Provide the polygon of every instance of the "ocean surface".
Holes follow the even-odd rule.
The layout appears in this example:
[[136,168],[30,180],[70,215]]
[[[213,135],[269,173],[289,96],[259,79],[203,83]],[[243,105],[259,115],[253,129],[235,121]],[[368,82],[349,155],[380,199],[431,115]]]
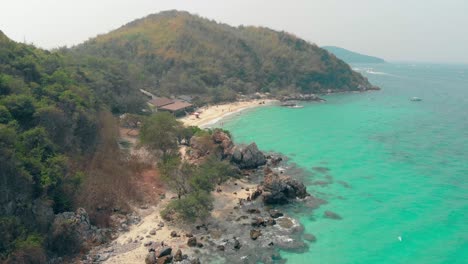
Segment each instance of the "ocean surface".
[[[298,218],[307,232],[317,236],[317,242],[309,244],[309,249],[306,253],[280,252],[291,263],[424,263],[468,263],[468,65],[406,64],[352,65],[354,70],[358,71],[383,90],[374,92],[340,94],[325,96],[326,103],[305,103],[302,109],[293,109],[276,106],[263,107],[250,110],[223,120],[223,127],[231,131],[237,143],[247,143],[255,141],[261,150],[278,152],[288,156],[290,160],[305,171],[308,191],[315,196],[325,199],[328,203],[315,210],[290,210],[290,214]],[[342,216],[343,220],[333,220],[322,217],[325,210],[330,210]],[[423,98],[420,102],[409,101],[412,96]]]

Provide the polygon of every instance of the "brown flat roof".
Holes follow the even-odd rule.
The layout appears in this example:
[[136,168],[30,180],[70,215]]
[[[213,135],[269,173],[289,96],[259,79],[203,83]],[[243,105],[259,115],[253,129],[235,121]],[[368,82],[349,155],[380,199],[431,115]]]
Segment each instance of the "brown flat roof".
[[148,102],[158,108],[169,104],[174,103],[174,100],[170,99],[171,98],[161,97],[157,97],[153,99]]
[[182,110],[184,109],[192,106],[192,104],[186,102],[180,101],[175,101],[174,103],[166,105],[160,108],[163,110],[168,110],[173,112],[177,111]]

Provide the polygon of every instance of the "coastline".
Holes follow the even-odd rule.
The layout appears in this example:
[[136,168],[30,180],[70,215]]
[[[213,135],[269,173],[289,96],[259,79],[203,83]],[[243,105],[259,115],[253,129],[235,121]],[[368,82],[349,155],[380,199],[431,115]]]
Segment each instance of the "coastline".
[[270,99],[258,99],[254,100],[244,101],[239,101],[231,103],[216,105],[212,105],[203,107],[199,109],[200,114],[198,118],[193,115],[189,115],[179,119],[185,126],[197,126],[201,128],[205,128],[216,123],[222,119],[226,117],[244,111],[242,110],[250,109],[256,107],[272,105],[278,102],[278,100]]
[[[246,169],[242,171],[242,177],[238,179],[233,178],[219,185],[212,193],[214,204],[210,215],[207,219],[193,223],[184,223],[176,221],[162,219],[160,213],[167,203],[177,198],[176,194],[167,189],[162,190],[164,195],[155,206],[148,203],[132,208],[138,220],[117,232],[111,242],[97,247],[90,251],[81,263],[143,263],[148,254],[148,250],[152,248],[159,252],[168,247],[172,248],[173,252],[181,250],[181,254],[188,255],[189,261],[198,259],[204,263],[218,262],[237,263],[245,263],[245,261],[263,261],[267,263],[275,259],[280,260],[279,249],[288,250],[298,252],[304,252],[309,247],[304,241],[304,229],[296,219],[289,215],[281,213],[276,217],[271,214],[270,209],[284,209],[281,205],[265,204],[262,199],[249,199],[259,187],[265,176],[265,168],[262,166],[255,169]],[[270,167],[275,172],[283,171],[288,162],[283,159],[263,153],[266,157],[267,161],[266,167]],[[203,120],[209,121],[259,105],[249,101],[249,107],[240,106],[234,111]],[[313,197],[307,197],[300,202],[307,206],[311,203],[315,204]],[[192,238],[196,238],[197,246],[189,246],[188,241]],[[252,239],[252,232],[258,232],[258,236]]]

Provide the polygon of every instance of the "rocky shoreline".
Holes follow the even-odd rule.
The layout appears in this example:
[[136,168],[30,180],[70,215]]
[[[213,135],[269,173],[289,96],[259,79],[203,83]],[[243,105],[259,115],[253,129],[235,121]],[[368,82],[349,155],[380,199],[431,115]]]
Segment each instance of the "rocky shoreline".
[[[299,252],[307,251],[309,246],[308,242],[315,242],[316,238],[313,234],[305,234],[303,228],[298,221],[283,211],[283,205],[299,203],[308,208],[314,209],[325,201],[311,197],[303,183],[288,175],[285,158],[275,154],[266,155],[258,149],[255,143],[248,145],[235,145],[228,134],[220,130],[215,130],[211,137],[216,146],[217,155],[237,166],[242,176],[240,179],[233,179],[219,186],[213,194],[215,198],[215,207],[210,217],[202,222],[182,225],[176,220],[165,220],[158,218],[159,209],[155,209],[151,220],[139,216],[129,227],[125,221],[120,226],[120,232],[112,242],[95,248],[80,260],[81,263],[131,263],[126,259],[119,260],[120,256],[131,254],[140,254],[141,263],[259,263],[285,263],[279,254],[280,250]],[[196,138],[189,143],[190,153],[187,159],[200,160],[207,154],[199,149]],[[126,232],[122,226],[129,229],[136,228],[143,230],[138,236],[126,238]]]

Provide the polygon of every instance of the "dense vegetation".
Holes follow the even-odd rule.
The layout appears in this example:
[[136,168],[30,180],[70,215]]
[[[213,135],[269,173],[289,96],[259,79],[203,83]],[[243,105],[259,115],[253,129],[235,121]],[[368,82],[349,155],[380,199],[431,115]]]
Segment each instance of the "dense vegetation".
[[[43,263],[47,253],[55,255],[50,238],[50,227],[55,214],[75,209],[77,205],[85,207],[89,211],[93,221],[98,220],[97,215],[93,215],[97,206],[105,209],[115,204],[101,204],[103,200],[118,201],[114,196],[122,191],[114,188],[118,179],[129,177],[125,163],[119,163],[119,154],[116,147],[115,122],[107,107],[94,93],[94,88],[104,83],[111,85],[104,76],[94,76],[95,72],[88,68],[76,66],[70,58],[60,53],[53,53],[10,41],[0,30],[0,262],[8,258],[10,262],[27,262],[24,256],[30,256],[37,263]],[[109,189],[101,188],[105,183]],[[120,173],[114,176],[116,169]]]
[[204,148],[215,148],[211,136],[212,131],[201,130],[197,127],[185,127],[170,114],[166,112],[159,112],[145,119],[140,135],[140,141],[146,147],[156,156],[160,157],[158,164],[159,171],[164,181],[169,187],[173,191],[177,194],[178,199],[171,201],[162,213],[162,216],[166,219],[177,217],[182,220],[188,220],[192,221],[197,219],[206,217],[212,208],[213,200],[210,193],[214,190],[216,185],[221,183],[230,178],[238,176],[238,172],[228,161],[222,161],[220,157],[216,156],[214,149],[207,151],[211,154],[198,165],[193,164],[184,160],[179,152],[179,145],[183,140],[188,141],[193,137],[199,138]]
[[338,58],[348,63],[382,63],[386,62],[383,59],[376,57],[362,54],[351,51],[343,48],[332,46],[324,46],[322,48],[328,51],[334,55]]
[[[232,27],[182,12],[169,11],[139,19],[105,35],[99,36],[71,49],[62,48],[54,51],[47,51],[11,41],[0,30],[0,260],[15,263],[44,263],[47,257],[75,253],[83,250],[67,236],[67,223],[62,223],[59,230],[51,230],[55,214],[84,207],[94,225],[107,226],[112,212],[119,208],[124,208],[129,198],[137,198],[132,187],[134,172],[140,167],[118,149],[116,114],[127,113],[140,114],[145,112],[144,98],[138,90],[142,88],[163,95],[182,94],[199,95],[199,103],[234,100],[239,93],[250,94],[257,92],[285,93],[294,92],[318,92],[326,90],[363,90],[372,88],[366,79],[329,53],[290,34],[257,27]],[[163,214],[168,217],[176,215],[189,220],[206,216],[212,206],[211,192],[217,184],[238,173],[231,166],[214,155],[197,165],[189,164],[179,156],[178,144],[196,136],[209,153],[212,146],[209,133],[194,127],[185,128],[169,114],[158,114],[146,119],[141,130],[141,142],[160,158],[158,165],[166,184],[180,196],[170,204]],[[136,124],[142,117],[128,114],[125,122]]]
[[180,94],[204,95],[208,100],[219,101],[234,99],[237,93],[250,94],[257,92],[266,92],[297,91],[306,93],[330,90],[360,90],[372,87],[366,79],[354,71],[345,63],[326,51],[288,33],[274,31],[266,28],[241,26],[236,28],[205,19],[185,12],[167,11],[136,20],[112,32],[99,36],[73,48],[71,53],[80,58],[86,58],[90,56],[128,63],[128,76],[131,80],[131,88],[144,88],[163,95]]

